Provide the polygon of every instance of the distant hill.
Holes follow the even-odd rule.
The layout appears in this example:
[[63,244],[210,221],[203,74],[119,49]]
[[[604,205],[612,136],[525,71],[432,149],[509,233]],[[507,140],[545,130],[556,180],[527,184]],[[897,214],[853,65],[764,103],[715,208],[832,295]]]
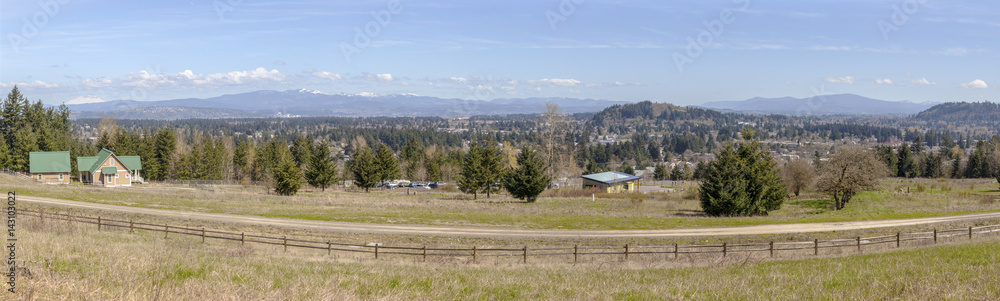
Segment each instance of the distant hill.
[[721,101],[704,103],[702,107],[720,110],[756,114],[775,114],[799,116],[820,115],[879,115],[883,114],[898,115],[908,115],[915,114],[931,107],[934,104],[926,103],[898,102],[879,100],[852,94],[836,94],[803,98],[784,97],[780,98],[763,98],[759,97],[740,101]]
[[705,124],[725,123],[731,121],[731,116],[714,110],[707,109],[696,107],[682,107],[667,103],[655,103],[647,101],[637,103],[611,106],[595,114],[591,121],[594,125],[603,126],[631,121],[654,122],[658,120],[675,122],[678,121],[696,121]]
[[926,110],[915,115],[914,118],[920,120],[934,122],[934,121],[955,122],[963,123],[968,122],[984,122],[992,124],[1000,120],[1000,104],[988,102],[951,102],[936,105]]
[[380,116],[459,116],[520,114],[541,112],[546,102],[556,103],[566,113],[596,112],[610,106],[630,102],[568,98],[534,98],[479,100],[447,99],[409,94],[398,94],[382,96],[357,94],[329,94],[306,90],[272,91],[265,90],[246,93],[227,95],[204,99],[181,99],[157,101],[141,101],[123,100],[73,105],[68,105],[77,117],[112,116],[117,118],[170,119],[193,118],[290,116],[334,116],[357,117]]

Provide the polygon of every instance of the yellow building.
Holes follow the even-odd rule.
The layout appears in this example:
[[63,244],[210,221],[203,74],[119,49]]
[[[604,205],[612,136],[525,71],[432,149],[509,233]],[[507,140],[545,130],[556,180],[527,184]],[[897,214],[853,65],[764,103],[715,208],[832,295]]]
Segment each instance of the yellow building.
[[587,175],[582,176],[583,180],[583,189],[592,189],[610,193],[625,193],[636,192],[639,185],[639,181],[640,177],[624,173],[613,171]]

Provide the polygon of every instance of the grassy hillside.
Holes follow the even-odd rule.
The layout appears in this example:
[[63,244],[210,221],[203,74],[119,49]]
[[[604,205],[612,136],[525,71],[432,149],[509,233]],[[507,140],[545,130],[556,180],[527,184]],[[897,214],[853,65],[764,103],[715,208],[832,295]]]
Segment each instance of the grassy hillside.
[[964,244],[929,247],[886,253],[829,258],[763,262],[745,261],[734,256],[708,265],[691,266],[683,260],[652,263],[637,261],[594,264],[522,264],[499,260],[476,264],[447,260],[424,263],[404,260],[375,260],[362,257],[293,249],[286,253],[278,246],[241,245],[237,243],[212,241],[202,245],[197,238],[173,237],[167,239],[152,233],[129,234],[125,231],[103,231],[50,222],[44,225],[29,219],[22,223],[20,260],[26,260],[30,276],[23,273],[18,278],[18,299],[51,299],[176,300],[249,300],[266,299],[311,300],[384,299],[397,300],[513,300],[536,299],[578,300],[762,299],[785,300],[836,299],[959,299],[994,300],[1000,298],[1000,247],[996,237],[988,237]]

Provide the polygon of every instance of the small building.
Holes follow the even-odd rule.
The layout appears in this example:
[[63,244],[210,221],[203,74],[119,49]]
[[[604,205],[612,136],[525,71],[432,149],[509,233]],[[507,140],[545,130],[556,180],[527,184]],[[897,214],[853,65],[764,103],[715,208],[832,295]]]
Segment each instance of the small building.
[[112,152],[106,149],[102,149],[95,157],[77,157],[78,165],[79,175],[80,181],[87,184],[100,185],[108,187],[131,186],[131,183],[136,182],[141,183],[142,179],[139,173],[142,168],[141,161],[138,156],[117,156]]
[[583,180],[582,183],[583,189],[595,189],[600,191],[609,193],[632,192],[636,192],[641,178],[633,175],[615,171],[599,173],[581,176]]
[[29,171],[33,179],[48,184],[68,184],[70,181],[70,174],[71,170],[70,161],[70,153],[67,151],[58,151],[54,152],[29,152]]

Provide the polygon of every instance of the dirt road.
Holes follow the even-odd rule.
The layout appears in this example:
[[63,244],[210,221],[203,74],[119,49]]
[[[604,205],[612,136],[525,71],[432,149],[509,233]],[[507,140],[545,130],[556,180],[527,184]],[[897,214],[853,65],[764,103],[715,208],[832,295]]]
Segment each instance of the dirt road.
[[888,220],[765,225],[734,227],[699,228],[654,230],[542,230],[520,229],[494,229],[479,227],[457,227],[414,225],[372,224],[341,222],[300,220],[224,214],[181,211],[120,206],[29,196],[18,196],[17,201],[55,206],[133,214],[141,214],[171,218],[280,227],[327,232],[418,235],[439,236],[494,237],[527,238],[617,238],[638,237],[647,238],[670,237],[714,236],[777,234],[840,231],[970,221],[1000,218],[1000,212],[996,212],[940,217]]

